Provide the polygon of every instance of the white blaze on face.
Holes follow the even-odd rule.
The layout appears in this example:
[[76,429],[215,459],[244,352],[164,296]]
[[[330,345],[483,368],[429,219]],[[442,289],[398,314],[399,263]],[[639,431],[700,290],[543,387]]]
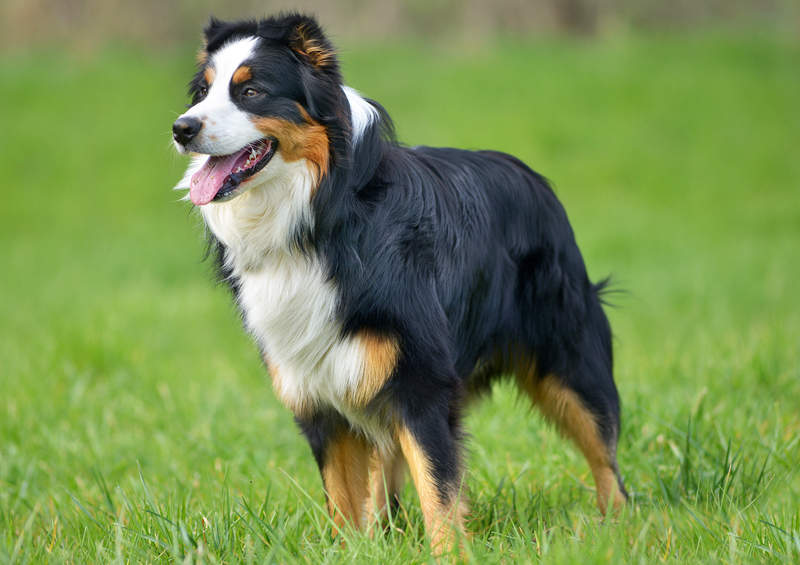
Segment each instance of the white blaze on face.
[[234,73],[242,64],[253,56],[259,40],[253,36],[229,42],[212,55],[208,64],[214,71],[214,79],[205,98],[181,116],[200,119],[203,124],[201,131],[187,148],[175,143],[179,150],[214,155],[228,155],[241,150],[245,145],[260,140],[265,135],[254,126],[247,113],[238,108],[230,98],[230,84]]

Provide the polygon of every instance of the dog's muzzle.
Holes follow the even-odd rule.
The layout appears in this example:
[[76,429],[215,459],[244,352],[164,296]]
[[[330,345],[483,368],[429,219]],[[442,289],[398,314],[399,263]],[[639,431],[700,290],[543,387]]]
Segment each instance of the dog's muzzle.
[[174,140],[181,145],[185,146],[195,138],[202,128],[203,124],[199,119],[191,117],[179,117],[174,123],[172,128]]

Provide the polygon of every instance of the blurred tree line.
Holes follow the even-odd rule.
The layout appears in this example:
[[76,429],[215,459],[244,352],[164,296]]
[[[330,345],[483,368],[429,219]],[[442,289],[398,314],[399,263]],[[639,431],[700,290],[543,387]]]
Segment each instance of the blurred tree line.
[[478,40],[499,35],[522,35],[534,33],[563,33],[590,36],[628,30],[676,29],[697,27],[782,28],[794,33],[800,32],[800,0],[337,0],[215,0],[1,0],[0,5],[0,48],[27,47],[44,43],[57,43],[89,48],[115,40],[162,45],[197,40],[200,29],[211,13],[220,17],[254,17],[288,9],[306,11],[316,14],[335,38],[351,40],[393,37],[422,36],[429,40]]

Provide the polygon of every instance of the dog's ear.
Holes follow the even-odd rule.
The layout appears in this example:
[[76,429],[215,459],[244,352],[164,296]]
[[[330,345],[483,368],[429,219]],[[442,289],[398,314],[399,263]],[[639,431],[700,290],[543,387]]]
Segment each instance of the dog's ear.
[[319,79],[311,69],[301,67],[300,74],[301,83],[305,99],[305,106],[311,116],[315,118],[320,118],[320,110],[317,105],[321,101],[326,101],[329,96],[329,86],[327,82]]
[[303,59],[310,63],[312,67],[322,71],[333,70],[337,67],[336,57],[334,48],[325,36],[317,22],[309,16],[297,16],[292,23],[287,39],[290,48]]
[[209,21],[204,30],[204,36],[205,44],[207,45],[212,42],[214,38],[222,29],[226,24],[222,21],[213,16],[210,16]]
[[199,67],[204,67],[208,60],[208,46],[221,31],[225,26],[224,22],[212,16],[203,31],[203,44],[197,53],[196,58]]

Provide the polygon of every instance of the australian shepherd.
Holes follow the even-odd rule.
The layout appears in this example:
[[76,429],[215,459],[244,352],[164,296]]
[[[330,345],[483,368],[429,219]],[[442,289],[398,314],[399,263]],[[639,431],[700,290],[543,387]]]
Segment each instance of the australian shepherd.
[[509,378],[584,453],[594,477],[600,511],[620,506],[627,498],[617,465],[616,448],[620,426],[618,395],[612,375],[612,337],[601,299],[604,283],[591,283],[565,212],[546,180],[514,156],[498,152],[404,146],[396,141],[391,120],[382,106],[343,84],[335,50],[313,18],[295,13],[257,21],[209,22],[190,89],[191,105],[172,125],[177,150],[194,156],[180,185],[203,216],[217,257],[220,276],[231,287],[246,327],[259,348],[278,398],[293,414],[317,461],[334,524],[367,528],[389,513],[408,469],[420,499],[426,529],[434,548],[448,550],[464,532],[463,407],[498,379]]

